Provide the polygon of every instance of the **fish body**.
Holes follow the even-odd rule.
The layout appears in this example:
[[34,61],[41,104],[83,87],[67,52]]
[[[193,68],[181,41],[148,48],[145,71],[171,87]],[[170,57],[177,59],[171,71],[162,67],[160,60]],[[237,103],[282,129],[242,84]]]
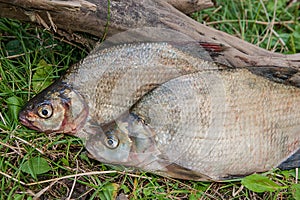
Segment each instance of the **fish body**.
[[[171,177],[195,180],[221,180],[269,170],[280,165],[300,149],[300,91],[299,87],[283,83],[283,79],[276,79],[265,75],[275,71],[280,74],[282,70],[272,67],[266,72],[259,69],[234,68],[212,63],[195,41],[186,36],[165,30],[157,30],[153,32],[149,31],[120,34],[92,52],[81,64],[73,68],[55,84],[33,98],[20,113],[20,121],[26,126],[39,131],[67,133],[82,138],[87,149],[95,159],[107,163],[129,166]],[[183,47],[174,41],[175,35],[187,44]],[[299,73],[292,70],[284,72],[287,76]],[[148,37],[144,38],[146,32]]]
[[300,144],[300,126],[299,122],[300,112],[297,107],[300,101],[298,88],[267,81],[262,77],[257,76],[245,69],[222,71],[217,72],[213,71],[197,72],[174,79],[162,85],[147,95],[133,108],[132,112],[145,120],[156,134],[155,139],[156,147],[170,162],[217,180],[258,172],[266,171],[276,167],[297,150]]

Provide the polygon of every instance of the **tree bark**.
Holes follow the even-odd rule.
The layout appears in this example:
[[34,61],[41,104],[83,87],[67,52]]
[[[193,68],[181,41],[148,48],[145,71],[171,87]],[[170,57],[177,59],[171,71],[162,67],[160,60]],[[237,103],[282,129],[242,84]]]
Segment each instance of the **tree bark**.
[[6,17],[36,23],[55,32],[62,31],[73,37],[79,34],[75,33],[87,33],[99,38],[112,35],[116,33],[134,28],[146,27],[161,27],[173,29],[188,35],[201,43],[221,44],[224,47],[222,52],[215,53],[214,60],[218,62],[225,63],[236,67],[269,66],[276,66],[300,68],[300,54],[289,55],[285,55],[268,51],[230,35],[206,26],[195,21],[185,14],[209,7],[214,4],[208,0],[141,0],[74,0],[10,0],[0,0],[0,17]]

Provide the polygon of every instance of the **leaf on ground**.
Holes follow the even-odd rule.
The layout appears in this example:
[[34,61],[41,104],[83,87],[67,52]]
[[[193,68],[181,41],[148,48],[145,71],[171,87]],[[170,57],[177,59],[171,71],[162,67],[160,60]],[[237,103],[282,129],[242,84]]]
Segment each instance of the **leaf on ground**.
[[285,189],[286,187],[281,186],[275,183],[275,182],[271,180],[267,177],[262,175],[257,174],[253,174],[251,175],[246,177],[242,179],[241,183],[247,188],[252,191],[260,193],[263,192],[272,192],[281,189]]
[[18,40],[13,40],[9,41],[6,45],[6,49],[8,53],[9,56],[11,56],[23,53],[23,50],[21,42]]
[[47,87],[52,83],[52,79],[49,78],[49,77],[53,72],[53,67],[46,62],[45,60],[41,59],[39,62],[35,71],[32,78],[32,86],[34,91],[38,93]]
[[120,188],[121,189],[122,189],[125,194],[129,193],[130,191],[130,189],[124,184],[122,184]]
[[61,158],[61,161],[64,165],[69,167],[70,165],[68,159],[64,158]]
[[8,111],[11,118],[15,120],[18,120],[18,114],[21,108],[21,104],[22,100],[18,97],[14,96],[12,96],[8,98],[7,97],[6,102],[8,106]]
[[52,169],[51,168],[46,160],[47,159],[45,159],[41,157],[36,157],[32,158],[27,161],[22,165],[21,170],[26,173],[30,174],[34,177],[32,178],[36,178],[36,175],[42,174],[47,172]]
[[23,200],[25,195],[23,194],[16,194],[13,196],[13,200]]
[[99,195],[100,199],[107,200],[116,199],[116,198],[120,185],[116,183],[109,183],[103,186],[101,191]]
[[201,193],[204,193],[199,191],[195,193],[191,193],[189,196],[189,200],[196,200],[201,199],[201,196],[205,197],[203,196],[206,196]]

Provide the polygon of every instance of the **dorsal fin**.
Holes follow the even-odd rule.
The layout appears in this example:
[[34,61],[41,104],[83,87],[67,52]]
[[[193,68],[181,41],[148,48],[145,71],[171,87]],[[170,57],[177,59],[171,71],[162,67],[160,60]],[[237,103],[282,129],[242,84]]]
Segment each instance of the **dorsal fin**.
[[297,69],[289,67],[273,66],[261,66],[257,67],[248,67],[249,71],[257,75],[262,76],[270,80],[278,83],[282,83],[282,84],[295,86],[299,88],[300,88],[300,71]]

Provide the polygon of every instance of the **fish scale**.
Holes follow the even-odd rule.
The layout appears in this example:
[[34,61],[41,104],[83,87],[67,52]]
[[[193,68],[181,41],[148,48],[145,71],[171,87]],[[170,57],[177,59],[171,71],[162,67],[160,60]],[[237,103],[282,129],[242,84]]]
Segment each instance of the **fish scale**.
[[[299,148],[300,144],[299,136],[300,126],[300,110],[298,106],[300,102],[300,92],[298,88],[276,83],[255,75],[245,69],[240,69],[235,71],[212,72],[222,86],[223,92],[211,90],[208,72],[198,72],[171,80],[149,93],[133,108],[132,112],[140,116],[144,116],[149,124],[156,134],[156,141],[166,141],[163,143],[157,142],[157,147],[171,162],[218,180],[231,176],[265,171],[277,166]],[[180,113],[181,119],[171,116],[165,117],[173,109],[172,104],[176,105],[176,110]],[[171,135],[167,130],[171,130],[169,126],[176,126],[176,133]],[[217,111],[221,113],[218,118],[212,113]],[[243,96],[246,90],[252,96]],[[209,91],[205,95],[199,91]],[[212,98],[218,98],[212,104]],[[174,140],[165,140],[169,136]],[[253,87],[253,85],[259,85],[264,87]],[[190,99],[194,99],[191,107]],[[249,163],[250,154],[252,163]],[[207,95],[207,99],[202,97]],[[209,129],[213,126],[213,131]]]
[[[67,75],[63,80],[68,83],[71,82],[73,87],[80,93],[89,99],[89,106],[94,116],[104,123],[112,120],[116,118],[123,112],[129,109],[138,99],[158,85],[163,83],[169,80],[185,74],[207,69],[219,68],[213,64],[188,55],[167,43],[141,43],[139,44],[129,44],[113,47],[108,50],[97,52],[96,56],[93,54],[85,59],[77,70],[72,70],[72,76]],[[139,89],[145,85],[148,86],[141,90]],[[126,62],[123,61],[126,57]]]
[[[180,33],[166,29],[144,28],[117,34],[93,50],[90,55],[79,64],[70,68],[69,72],[58,81],[30,100],[19,115],[21,123],[40,132],[69,134],[81,138],[92,157],[102,162],[133,167],[165,176],[193,180],[222,180],[253,173],[266,171],[279,166],[283,168],[299,167],[300,150],[300,87],[293,77],[299,75],[298,70],[285,67],[275,67],[271,66],[240,68],[213,63],[206,52],[198,46],[198,42]],[[43,113],[50,114],[45,117]]]

